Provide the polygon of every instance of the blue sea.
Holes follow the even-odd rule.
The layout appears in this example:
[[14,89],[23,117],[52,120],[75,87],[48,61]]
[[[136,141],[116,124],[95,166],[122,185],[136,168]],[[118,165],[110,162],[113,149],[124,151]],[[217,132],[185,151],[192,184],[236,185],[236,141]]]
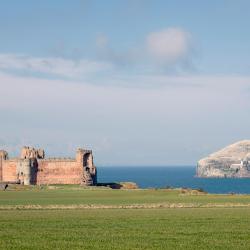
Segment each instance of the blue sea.
[[200,188],[207,192],[212,193],[231,193],[250,194],[250,178],[243,178],[239,179],[233,178],[195,178],[195,166],[175,167],[151,167],[98,167],[98,182],[116,182],[129,181],[137,183],[141,188],[163,188],[169,186],[177,188],[181,187],[192,188]]

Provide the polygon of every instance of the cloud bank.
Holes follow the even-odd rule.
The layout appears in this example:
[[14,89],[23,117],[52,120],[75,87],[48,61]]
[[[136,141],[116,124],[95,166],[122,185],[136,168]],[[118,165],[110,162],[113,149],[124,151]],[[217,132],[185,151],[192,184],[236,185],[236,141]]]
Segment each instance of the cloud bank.
[[156,82],[162,81],[162,87],[146,88],[121,88],[112,84],[108,86],[100,85],[93,85],[88,82],[83,82],[48,79],[40,79],[33,77],[21,77],[0,73],[0,84],[1,88],[0,109],[2,116],[1,124],[0,147],[6,147],[5,142],[12,142],[8,149],[18,153],[21,146],[25,144],[44,147],[51,156],[57,156],[61,154],[74,155],[75,148],[82,146],[92,148],[96,154],[96,164],[101,165],[132,165],[195,164],[195,160],[220,147],[244,137],[249,131],[250,122],[249,115],[250,106],[248,89],[250,85],[250,77],[204,76],[188,76],[184,77],[172,76],[132,76],[123,79],[124,85],[132,86],[139,82],[152,85]]
[[[62,57],[43,57],[10,53],[6,54],[0,53],[0,71],[15,75],[34,76],[41,78],[51,78],[69,80],[89,80],[89,82],[96,83],[103,81],[103,77],[106,76],[112,79],[116,76],[116,78],[124,78],[132,72],[135,74],[148,75],[148,73],[153,74],[159,74],[166,67],[174,72],[176,67],[188,60],[191,54],[190,52],[192,48],[191,43],[191,34],[179,28],[170,28],[150,33],[146,36],[142,45],[129,48],[129,50],[120,51],[114,50],[110,44],[109,38],[104,34],[98,35],[96,39],[96,48],[99,54],[95,57],[83,57],[79,59],[75,59]],[[143,86],[139,82],[138,86]],[[166,71],[165,74],[170,73]]]
[[60,77],[64,77],[73,79],[80,78],[84,77],[89,75],[112,70],[112,65],[107,62],[102,62],[84,59],[80,60],[74,60],[66,59],[58,57],[37,57],[25,55],[7,54],[0,54],[0,70],[6,70],[13,73],[37,73],[48,74]]

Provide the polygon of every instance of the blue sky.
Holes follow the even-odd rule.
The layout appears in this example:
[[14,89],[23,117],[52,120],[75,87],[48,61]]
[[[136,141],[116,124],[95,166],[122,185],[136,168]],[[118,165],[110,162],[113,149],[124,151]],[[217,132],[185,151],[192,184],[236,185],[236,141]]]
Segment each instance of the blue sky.
[[[0,8],[1,20],[1,51],[8,53],[26,53],[30,55],[45,56],[56,55],[72,57],[79,51],[81,56],[96,57],[95,39],[99,35],[104,35],[108,37],[111,46],[119,52],[141,44],[148,33],[170,27],[179,27],[191,33],[198,48],[199,69],[203,72],[230,73],[249,73],[248,55],[250,34],[247,32],[249,23],[249,11],[250,5],[249,1],[143,1],[137,0],[131,1],[40,1],[3,1]],[[230,60],[233,56],[234,60]]]
[[76,147],[85,146],[92,148],[96,155],[96,162],[100,165],[170,165],[195,164],[198,159],[229,143],[242,139],[249,139],[249,112],[250,68],[249,52],[250,48],[249,17],[250,1],[149,1],[145,0],[109,1],[17,1],[11,0],[0,2],[0,85],[1,91],[0,110],[4,118],[1,122],[0,147],[7,148],[12,155],[17,154],[21,146],[28,144],[45,147],[49,155],[73,155]]

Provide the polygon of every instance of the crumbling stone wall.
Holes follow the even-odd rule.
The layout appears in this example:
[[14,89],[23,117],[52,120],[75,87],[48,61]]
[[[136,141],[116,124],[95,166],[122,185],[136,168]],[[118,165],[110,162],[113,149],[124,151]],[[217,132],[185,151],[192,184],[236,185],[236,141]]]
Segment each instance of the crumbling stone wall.
[[2,169],[2,182],[17,182],[17,176],[16,171],[17,167],[18,159],[9,159],[4,161],[3,160]]
[[8,159],[7,152],[3,151],[0,151],[0,182],[15,182],[26,185],[35,184],[70,184],[93,185],[97,185],[97,175],[96,168],[94,165],[92,151],[90,150],[78,149],[76,155],[76,159],[68,158],[51,158],[45,159],[45,155],[44,150],[27,147],[22,147],[20,158],[12,159]]
[[60,159],[50,159],[38,160],[37,184],[80,184],[81,174],[81,167],[76,164],[76,160],[72,159],[62,159],[58,158]]

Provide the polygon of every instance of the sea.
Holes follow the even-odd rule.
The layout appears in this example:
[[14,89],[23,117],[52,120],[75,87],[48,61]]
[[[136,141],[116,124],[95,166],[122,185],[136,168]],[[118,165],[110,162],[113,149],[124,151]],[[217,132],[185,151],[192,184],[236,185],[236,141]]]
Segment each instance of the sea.
[[133,182],[137,183],[140,188],[164,188],[168,187],[179,188],[188,188],[201,189],[209,193],[222,194],[236,193],[237,194],[250,194],[250,178],[199,178],[195,177],[196,167],[194,166],[173,166],[159,167],[155,166],[149,167],[130,167],[116,167],[114,166],[110,167],[106,167],[98,167],[98,181],[103,183],[108,182],[119,182],[126,181]]

